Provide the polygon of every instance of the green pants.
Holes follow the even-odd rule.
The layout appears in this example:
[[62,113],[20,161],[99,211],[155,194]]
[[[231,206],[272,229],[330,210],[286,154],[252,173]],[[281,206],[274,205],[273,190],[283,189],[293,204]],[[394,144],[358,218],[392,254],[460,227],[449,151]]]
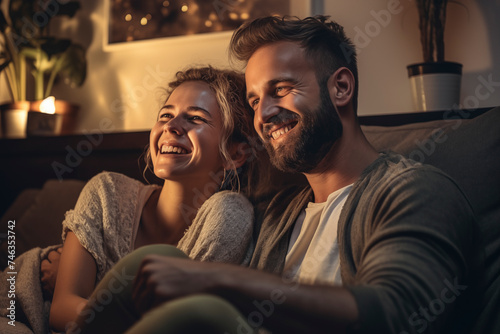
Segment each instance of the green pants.
[[152,245],[139,248],[119,261],[105,276],[95,289],[86,306],[81,312],[77,321],[67,326],[66,331],[72,333],[125,333],[129,334],[172,333],[251,333],[255,332],[248,324],[243,316],[229,303],[223,299],[212,295],[194,295],[169,301],[153,309],[141,317],[136,313],[132,300],[132,285],[134,278],[144,256],[151,254],[179,257],[187,257],[184,253],[172,246],[166,245]]

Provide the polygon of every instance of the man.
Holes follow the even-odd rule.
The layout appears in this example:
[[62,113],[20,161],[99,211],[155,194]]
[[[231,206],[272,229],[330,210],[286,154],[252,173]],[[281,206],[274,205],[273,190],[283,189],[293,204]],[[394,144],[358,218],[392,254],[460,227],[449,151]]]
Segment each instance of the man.
[[248,102],[255,112],[255,128],[266,147],[275,166],[284,171],[304,173],[310,186],[280,191],[266,208],[250,266],[259,270],[214,263],[198,263],[183,259],[149,256],[144,259],[134,283],[134,301],[136,309],[147,319],[149,310],[171,300],[177,302],[205,294],[216,295],[222,310],[234,307],[241,313],[226,313],[234,322],[223,330],[243,334],[262,326],[277,333],[365,332],[369,333],[456,332],[467,330],[466,317],[473,292],[473,274],[478,262],[474,236],[476,231],[473,213],[465,197],[450,178],[435,168],[414,163],[398,155],[376,152],[363,135],[356,117],[358,84],[355,50],[341,27],[324,17],[308,18],[304,20],[269,17],[254,21],[235,32],[231,42],[231,49],[235,57],[246,62],[246,78]]

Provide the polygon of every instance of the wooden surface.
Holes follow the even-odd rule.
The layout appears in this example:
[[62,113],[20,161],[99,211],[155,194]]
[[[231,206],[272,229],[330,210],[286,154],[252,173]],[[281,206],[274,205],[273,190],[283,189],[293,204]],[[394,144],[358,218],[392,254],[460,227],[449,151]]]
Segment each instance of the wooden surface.
[[120,172],[136,179],[143,180],[142,174],[145,164],[142,157],[145,147],[149,141],[149,132],[139,132],[116,133],[85,135],[76,135],[53,137],[30,137],[22,139],[0,139],[0,217],[23,189],[31,188],[41,188],[46,180],[53,179],[70,179],[87,180],[103,170]]

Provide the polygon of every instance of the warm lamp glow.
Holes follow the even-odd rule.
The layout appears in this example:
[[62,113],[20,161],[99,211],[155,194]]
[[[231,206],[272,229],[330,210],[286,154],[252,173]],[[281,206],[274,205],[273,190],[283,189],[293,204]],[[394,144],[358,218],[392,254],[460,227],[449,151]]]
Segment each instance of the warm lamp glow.
[[55,114],[55,97],[53,96],[49,96],[41,102],[40,107],[40,111],[43,113],[51,114]]

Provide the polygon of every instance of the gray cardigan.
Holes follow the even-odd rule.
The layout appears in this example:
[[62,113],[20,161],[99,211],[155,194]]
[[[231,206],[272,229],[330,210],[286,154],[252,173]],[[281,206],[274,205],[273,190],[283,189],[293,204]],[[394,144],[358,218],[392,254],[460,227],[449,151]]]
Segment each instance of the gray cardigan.
[[[470,204],[455,182],[445,174],[432,166],[422,165],[392,153],[383,153],[362,174],[353,187],[342,210],[338,227],[340,262],[343,285],[351,291],[357,302],[360,318],[359,332],[376,333],[421,333],[466,332],[473,318],[474,304],[472,298],[478,286],[474,280],[481,266],[476,223]],[[278,274],[282,272],[289,239],[294,222],[307,203],[312,200],[312,191],[309,187],[282,191],[268,205],[262,215],[259,237],[250,266]]]

